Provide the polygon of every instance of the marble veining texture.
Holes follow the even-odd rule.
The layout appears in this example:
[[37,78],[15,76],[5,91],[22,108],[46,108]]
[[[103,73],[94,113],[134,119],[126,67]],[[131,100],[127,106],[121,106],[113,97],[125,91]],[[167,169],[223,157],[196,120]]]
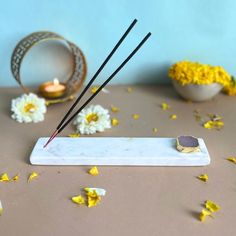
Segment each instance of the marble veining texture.
[[210,164],[210,157],[203,139],[198,139],[200,146],[201,152],[191,153],[181,153],[176,148],[176,138],[134,138],[100,137],[78,138],[61,137],[55,138],[45,149],[43,146],[49,138],[44,136],[43,138],[39,138],[31,154],[30,159],[31,164],[36,165],[105,165],[150,166],[202,166]]

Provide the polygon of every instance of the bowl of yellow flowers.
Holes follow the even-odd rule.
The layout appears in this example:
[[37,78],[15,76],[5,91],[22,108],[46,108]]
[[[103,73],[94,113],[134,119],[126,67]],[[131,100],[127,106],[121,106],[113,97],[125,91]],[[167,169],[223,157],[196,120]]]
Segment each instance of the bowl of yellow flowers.
[[222,87],[228,86],[231,81],[231,76],[225,71],[223,67],[219,66],[213,66],[199,63],[195,62],[184,61],[180,61],[171,66],[169,70],[169,75],[172,79],[173,84],[177,92],[184,98],[188,100],[196,102],[200,102],[208,100],[212,98],[220,92],[224,88]]

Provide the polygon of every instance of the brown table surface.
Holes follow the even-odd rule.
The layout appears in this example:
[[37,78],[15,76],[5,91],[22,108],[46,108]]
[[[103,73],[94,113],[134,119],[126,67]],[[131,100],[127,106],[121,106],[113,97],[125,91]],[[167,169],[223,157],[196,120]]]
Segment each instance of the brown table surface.
[[[236,235],[236,166],[225,159],[236,154],[235,136],[236,132],[236,98],[220,94],[213,100],[203,103],[188,103],[178,97],[171,86],[133,86],[133,93],[128,93],[125,86],[110,86],[110,94],[103,93],[96,98],[93,104],[100,104],[108,109],[113,104],[120,108],[120,113],[111,113],[112,117],[118,118],[121,124],[95,136],[160,137],[174,137],[184,134],[188,134],[204,138],[211,156],[211,165],[202,167],[99,167],[100,172],[99,176],[93,177],[87,173],[89,166],[33,166],[29,164],[29,156],[37,139],[42,136],[49,136],[72,102],[49,106],[44,122],[27,124],[20,124],[10,118],[10,105],[11,99],[20,95],[20,89],[6,88],[0,88],[0,173],[7,172],[11,177],[17,174],[21,175],[19,181],[15,183],[0,183],[0,196],[4,209],[3,214],[0,218],[0,236],[7,236],[23,235],[28,236],[94,235],[98,236],[103,235],[188,235]],[[80,193],[82,188],[87,186],[105,188],[107,193],[99,206],[92,208],[77,205],[71,202],[70,198]],[[221,131],[204,129],[194,118],[193,113],[194,109],[200,109],[202,114],[213,113],[221,115],[226,125]],[[213,200],[221,206],[221,210],[215,213],[215,219],[207,218],[204,223],[199,221],[198,216],[206,199]],[[33,170],[40,173],[39,178],[27,184],[27,177]],[[209,180],[206,184],[195,177],[206,172],[209,176]],[[161,102],[168,102],[171,106],[171,110],[163,111],[160,107]],[[73,125],[67,127],[61,135],[66,136],[74,131]],[[131,119],[134,113],[140,114],[140,120]],[[177,114],[178,120],[169,119],[169,114]],[[153,127],[159,128],[157,134],[152,131]]]

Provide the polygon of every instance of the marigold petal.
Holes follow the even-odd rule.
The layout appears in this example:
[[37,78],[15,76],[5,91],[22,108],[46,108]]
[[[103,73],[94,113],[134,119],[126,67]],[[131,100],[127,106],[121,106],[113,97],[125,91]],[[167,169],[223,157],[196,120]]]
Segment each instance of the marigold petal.
[[19,179],[19,175],[15,175],[12,179],[12,181],[18,181]]
[[96,206],[101,200],[101,196],[99,196],[95,190],[93,191],[87,192],[88,202],[88,206],[89,208],[92,207]]
[[28,182],[32,181],[33,179],[39,176],[40,175],[36,172],[32,172],[29,176],[28,178]]
[[236,157],[231,157],[227,158],[227,160],[235,164],[236,164]]
[[67,135],[72,138],[76,138],[80,137],[80,134],[78,133],[74,133]]
[[203,181],[206,182],[207,182],[209,177],[208,176],[207,174],[204,174],[200,175],[197,177],[198,179]]
[[177,119],[177,115],[176,114],[172,114],[171,116],[170,114],[170,119],[175,120]]
[[204,219],[208,216],[211,216],[212,218],[212,216],[211,212],[208,211],[204,209],[203,208],[199,216],[200,221],[202,221],[202,222],[206,220]]
[[10,180],[7,173],[3,173],[0,178],[0,182],[9,182]]
[[164,111],[169,109],[171,107],[166,103],[164,101],[161,105],[163,111],[164,109]]
[[137,120],[138,118],[139,120],[139,115],[137,114],[133,114],[133,119]]
[[211,212],[215,212],[219,210],[220,210],[220,206],[212,201],[211,200],[207,200],[205,203],[205,207]]
[[98,168],[95,166],[93,167],[89,170],[89,174],[93,176],[97,176],[99,173]]
[[75,204],[81,205],[85,204],[85,200],[82,195],[79,195],[75,196],[71,198],[72,202],[77,203]]
[[115,118],[112,118],[111,122],[113,126],[117,126],[119,124],[119,120]]

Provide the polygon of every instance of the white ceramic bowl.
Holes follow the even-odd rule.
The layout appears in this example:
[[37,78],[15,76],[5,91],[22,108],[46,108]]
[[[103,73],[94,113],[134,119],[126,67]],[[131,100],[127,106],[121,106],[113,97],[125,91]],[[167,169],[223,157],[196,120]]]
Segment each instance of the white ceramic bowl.
[[174,80],[172,80],[174,86],[177,92],[184,98],[188,100],[190,100],[194,102],[200,102],[208,100],[212,98],[220,92],[223,87],[222,85],[218,83],[214,83],[207,85],[199,85],[195,84],[181,85],[178,81]]

